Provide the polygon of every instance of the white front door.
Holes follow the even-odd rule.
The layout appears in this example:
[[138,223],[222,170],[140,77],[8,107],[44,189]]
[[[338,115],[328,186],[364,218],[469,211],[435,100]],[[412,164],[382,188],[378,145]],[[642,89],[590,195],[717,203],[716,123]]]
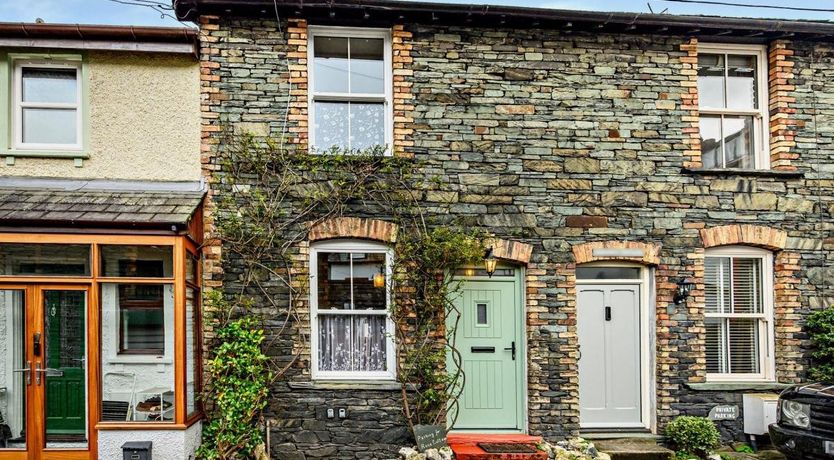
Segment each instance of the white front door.
[[577,322],[580,349],[579,374],[580,425],[584,428],[616,428],[645,426],[642,419],[641,358],[641,333],[640,322],[641,284],[612,284],[578,285]]

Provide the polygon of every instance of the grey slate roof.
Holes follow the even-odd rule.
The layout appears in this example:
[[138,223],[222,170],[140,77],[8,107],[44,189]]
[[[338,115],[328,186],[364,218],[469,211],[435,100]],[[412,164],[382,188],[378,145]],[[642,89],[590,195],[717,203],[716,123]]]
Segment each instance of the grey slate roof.
[[[152,185],[137,183],[119,183],[116,187],[101,189],[88,182],[73,187],[66,183],[45,182],[33,188],[33,183],[15,184],[0,180],[0,225],[23,222],[31,223],[103,225],[110,226],[161,226],[186,224],[201,202],[204,194],[202,187],[172,187],[168,190],[164,190],[156,184]],[[130,190],[131,185],[141,189]]]

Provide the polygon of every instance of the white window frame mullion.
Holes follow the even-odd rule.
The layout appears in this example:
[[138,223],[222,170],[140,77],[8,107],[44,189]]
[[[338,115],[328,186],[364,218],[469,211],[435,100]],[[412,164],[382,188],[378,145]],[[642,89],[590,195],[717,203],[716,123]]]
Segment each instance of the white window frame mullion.
[[[719,318],[725,335],[721,345],[727,350],[720,350],[722,363],[726,363],[726,370],[730,372],[707,374],[708,381],[730,382],[740,382],[773,381],[775,377],[775,361],[774,356],[775,342],[774,338],[773,273],[773,254],[768,251],[750,247],[730,246],[718,248],[707,249],[706,258],[715,257],[729,258],[731,295],[731,303],[734,299],[732,271],[734,258],[755,258],[760,259],[759,279],[761,283],[762,313],[705,313],[705,318]],[[760,372],[756,374],[740,374],[732,372],[729,322],[733,319],[752,319],[757,321],[758,339],[756,345]]]
[[[35,150],[39,151],[50,150],[81,150],[83,145],[83,115],[82,106],[83,102],[81,62],[76,60],[68,60],[21,59],[13,61],[12,120],[12,147],[16,150]],[[74,110],[76,123],[76,142],[73,144],[23,143],[23,110],[27,108],[33,108],[63,110]],[[23,68],[48,69],[75,69],[75,84],[76,103],[24,102],[23,97]]]
[[[393,151],[393,62],[391,29],[351,27],[323,26],[309,26],[308,31],[307,62],[308,84],[308,148],[310,152],[315,152],[316,145],[315,132],[315,102],[343,102],[348,104],[348,149],[352,149],[350,112],[354,103],[382,103],[384,112],[384,134],[385,156],[391,156]],[[320,93],[315,91],[315,58],[314,39],[323,36],[348,38],[348,93],[342,93],[324,92]],[[383,65],[384,93],[361,93],[353,94],[349,92],[351,87],[350,75],[351,61],[350,42],[352,38],[372,38],[383,39]]]
[[769,130],[769,89],[767,50],[764,45],[754,45],[715,43],[699,43],[697,52],[707,54],[719,54],[724,56],[724,89],[725,107],[729,92],[727,87],[728,79],[728,57],[732,55],[754,56],[756,60],[756,80],[758,109],[735,109],[708,107],[699,107],[699,115],[719,115],[721,119],[722,153],[723,163],[722,168],[726,168],[726,156],[723,129],[724,116],[754,116],[753,131],[754,169],[770,169]]
[[[396,377],[396,350],[394,340],[395,330],[393,320],[390,314],[390,307],[393,294],[393,287],[390,281],[393,274],[393,252],[391,248],[383,244],[356,240],[331,240],[313,244],[310,249],[310,284],[310,294],[311,342],[311,370],[313,379],[330,381],[335,380],[348,381],[355,380],[394,381]],[[318,323],[321,316],[343,316],[347,317],[366,316],[386,316],[386,371],[324,371],[319,368],[319,327]],[[320,253],[342,252],[350,253],[351,299],[351,310],[318,310],[318,257]],[[386,292],[386,308],[382,310],[365,309],[361,310],[354,309],[353,292],[353,253],[370,253],[385,254]]]

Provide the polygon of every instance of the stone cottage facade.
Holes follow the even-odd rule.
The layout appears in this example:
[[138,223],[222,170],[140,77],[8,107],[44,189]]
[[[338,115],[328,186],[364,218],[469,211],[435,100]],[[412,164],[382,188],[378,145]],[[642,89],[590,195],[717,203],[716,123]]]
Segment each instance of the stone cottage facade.
[[[289,145],[300,155],[332,143],[385,144],[392,155],[423,161],[426,175],[439,175],[442,183],[420,197],[426,207],[442,202],[457,217],[496,236],[493,251],[506,271],[489,278],[474,270],[466,280],[472,291],[471,325],[491,331],[470,336],[473,381],[502,382],[501,390],[518,398],[468,395],[462,430],[527,432],[555,439],[594,432],[658,433],[678,415],[707,415],[715,405],[740,405],[744,394],[772,392],[804,380],[811,362],[802,319],[813,310],[830,307],[834,173],[831,118],[834,64],[830,24],[801,22],[606,13],[374,1],[325,3],[253,2],[175,1],[180,17],[200,23],[204,174],[210,179],[223,172],[217,156],[223,130],[230,127],[263,136],[289,135]],[[297,363],[274,388],[270,408],[272,449],[279,458],[377,458],[407,439],[398,390],[384,363],[337,366],[340,355],[327,348],[342,340],[335,320],[323,318],[324,291],[310,288],[302,296],[294,343],[282,343],[281,355],[301,354]],[[374,275],[354,254],[380,261],[397,234],[384,215],[358,214],[314,226],[297,253],[301,277],[334,286],[346,265],[358,287]],[[205,284],[218,288],[236,287],[236,263],[217,245],[206,248]],[[725,438],[743,439],[742,417],[718,423]],[[384,320],[367,316],[365,326],[350,326],[360,342]],[[503,323],[518,325],[496,332],[488,317],[507,313]],[[505,342],[479,343],[473,337],[512,338],[512,362]],[[372,358],[354,342],[353,358],[364,363]],[[211,237],[212,212],[208,205],[206,227]]]

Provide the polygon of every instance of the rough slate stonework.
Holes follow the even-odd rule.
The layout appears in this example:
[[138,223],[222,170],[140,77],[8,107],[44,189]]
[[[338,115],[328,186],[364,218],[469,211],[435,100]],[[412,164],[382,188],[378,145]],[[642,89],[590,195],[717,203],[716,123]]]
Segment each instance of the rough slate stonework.
[[[680,414],[705,415],[713,404],[740,400],[740,394],[691,390],[688,385],[703,382],[705,374],[703,310],[703,229],[749,223],[786,232],[784,247],[775,252],[777,375],[783,383],[805,378],[808,342],[800,327],[809,311],[832,304],[832,284],[834,185],[834,114],[834,52],[829,45],[787,40],[771,46],[770,62],[779,61],[778,88],[771,91],[771,116],[791,121],[774,127],[777,135],[788,129],[792,140],[772,144],[774,166],[795,168],[805,176],[710,175],[682,173],[681,167],[699,167],[695,76],[698,42],[682,36],[640,35],[408,25],[395,33],[400,59],[395,56],[397,86],[414,95],[399,103],[395,152],[427,161],[425,174],[442,177],[443,183],[423,197],[430,212],[450,202],[452,214],[501,238],[533,246],[526,272],[528,351],[528,420],[530,432],[555,439],[578,433],[578,391],[574,247],[585,243],[638,242],[661,247],[656,265],[656,402],[659,427]],[[301,44],[288,45],[273,21],[236,18],[203,18],[204,166],[208,176],[219,170],[213,156],[224,123],[265,135],[280,135],[288,86],[285,53],[297,51]],[[269,417],[275,420],[272,443],[277,458],[382,458],[404,439],[397,391],[292,389],[282,381],[275,386]],[[293,298],[301,317],[289,325],[296,332],[276,343],[276,357],[302,357],[286,377],[295,382],[309,381],[307,298],[303,295]],[[235,260],[219,260],[219,248],[209,248],[208,282],[235,288],[239,266]],[[687,304],[673,305],[672,297],[677,279],[690,278],[697,286]],[[316,412],[322,407],[349,407],[350,418],[341,422],[319,420]],[[283,325],[287,293],[276,286],[272,292],[279,307],[271,311],[276,331]],[[304,292],[308,247],[298,248],[296,288]],[[741,438],[741,420],[720,424],[725,437]],[[302,118],[291,118],[289,132],[301,132]]]

